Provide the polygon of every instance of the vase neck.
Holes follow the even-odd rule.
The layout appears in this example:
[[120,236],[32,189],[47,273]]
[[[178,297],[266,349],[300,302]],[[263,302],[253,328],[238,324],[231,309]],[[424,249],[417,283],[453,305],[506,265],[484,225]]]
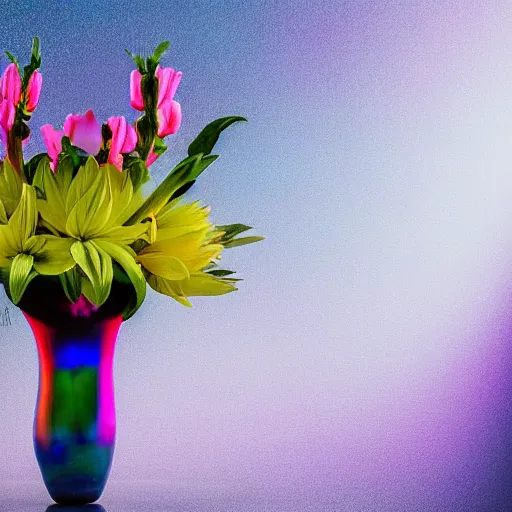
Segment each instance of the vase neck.
[[89,366],[98,364],[100,356],[112,352],[122,320],[122,316],[118,315],[114,317],[100,320],[77,318],[75,320],[62,325],[48,325],[42,321],[31,316],[27,313],[23,312],[34,334],[40,356],[51,355],[54,364],[58,367],[68,367],[72,364]]

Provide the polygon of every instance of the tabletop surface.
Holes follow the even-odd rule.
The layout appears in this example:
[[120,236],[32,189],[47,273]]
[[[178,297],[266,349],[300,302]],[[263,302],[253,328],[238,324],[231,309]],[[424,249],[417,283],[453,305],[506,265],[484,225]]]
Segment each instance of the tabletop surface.
[[[171,511],[182,512],[275,512],[320,511],[324,512],[355,509],[349,504],[340,503],[338,499],[333,500],[326,497],[303,496],[288,492],[246,492],[210,490],[172,489],[160,482],[117,482],[109,481],[101,498],[94,504],[79,506],[60,506],[53,503],[42,482],[32,481],[2,481],[0,485],[0,512],[50,512],[54,511],[69,512],[163,512]],[[366,508],[357,510],[371,510]]]

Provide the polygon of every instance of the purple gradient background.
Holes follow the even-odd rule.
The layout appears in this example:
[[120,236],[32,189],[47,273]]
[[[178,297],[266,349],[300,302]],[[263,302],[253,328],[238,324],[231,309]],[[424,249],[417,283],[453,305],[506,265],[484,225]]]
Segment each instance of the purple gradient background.
[[[507,1],[325,1],[177,2],[76,1],[8,2],[0,19],[0,46],[26,59],[32,35],[42,37],[44,92],[31,127],[49,122],[59,126],[67,114],[92,108],[100,120],[116,114],[136,119],[129,105],[128,77],[133,64],[122,50],[148,48],[167,38],[174,44],[163,63],[185,72],[177,95],[184,111],[180,133],[169,139],[169,152],[151,168],[157,183],[185,153],[187,144],[209,120],[226,115],[245,115],[250,123],[232,128],[219,142],[220,160],[202,177],[189,196],[211,205],[216,223],[242,222],[256,227],[267,241],[226,253],[224,262],[245,278],[238,292],[218,298],[196,298],[191,311],[151,291],[138,315],[122,327],[115,355],[115,372],[118,436],[111,478],[101,501],[107,510],[144,510],[140,495],[161,497],[146,510],[512,511],[512,308],[512,4]],[[29,328],[18,312],[11,310],[12,327],[0,328],[0,509],[16,510],[16,494],[30,486],[31,503],[49,504],[32,448],[32,424],[37,386],[37,353]],[[35,129],[29,155],[42,150],[41,138]]]

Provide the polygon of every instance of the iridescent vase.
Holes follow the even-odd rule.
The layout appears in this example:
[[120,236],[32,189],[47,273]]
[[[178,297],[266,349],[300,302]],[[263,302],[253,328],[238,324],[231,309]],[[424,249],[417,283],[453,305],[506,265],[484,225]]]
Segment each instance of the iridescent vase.
[[126,303],[127,294],[123,287],[114,286],[107,302],[98,309],[83,297],[73,304],[65,296],[58,282],[37,278],[32,281],[19,305],[34,334],[39,358],[39,385],[34,422],[34,444],[36,456],[47,490],[54,501],[60,504],[86,504],[96,501],[103,492],[110,470],[114,450],[116,429],[113,376],[113,359],[116,340],[122,320],[121,313]]

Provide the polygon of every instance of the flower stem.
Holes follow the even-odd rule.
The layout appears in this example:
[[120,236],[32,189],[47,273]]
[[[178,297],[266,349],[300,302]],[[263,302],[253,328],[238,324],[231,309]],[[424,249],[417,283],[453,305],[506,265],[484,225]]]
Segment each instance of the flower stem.
[[22,172],[23,164],[22,136],[23,128],[23,124],[16,122],[12,129],[9,131],[8,138],[7,151],[7,155],[11,164],[19,175],[24,179],[24,176]]

